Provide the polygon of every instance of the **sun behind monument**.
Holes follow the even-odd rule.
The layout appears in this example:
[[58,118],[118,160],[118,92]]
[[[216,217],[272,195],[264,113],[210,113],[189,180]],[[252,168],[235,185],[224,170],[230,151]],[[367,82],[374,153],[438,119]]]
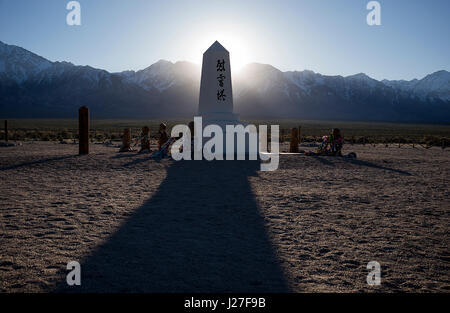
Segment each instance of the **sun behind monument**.
[[233,36],[224,34],[216,35],[212,34],[203,37],[194,42],[191,49],[193,50],[190,54],[194,54],[198,57],[195,58],[197,63],[201,64],[202,60],[198,56],[200,51],[206,51],[210,47],[211,43],[217,40],[230,51],[231,73],[238,73],[244,66],[252,61],[247,51],[248,48],[244,41],[234,34]]
[[232,79],[230,53],[221,43],[215,40],[203,54],[202,68],[200,89],[199,108],[198,113],[204,120],[205,124],[217,124],[223,127],[228,124],[232,125],[239,122],[238,115],[234,113],[233,108]]

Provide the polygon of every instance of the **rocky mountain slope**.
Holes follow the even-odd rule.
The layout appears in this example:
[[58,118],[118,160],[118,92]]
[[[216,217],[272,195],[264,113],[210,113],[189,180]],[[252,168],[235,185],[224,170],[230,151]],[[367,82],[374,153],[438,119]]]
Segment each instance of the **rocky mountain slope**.
[[[187,62],[172,62],[161,60],[142,70],[113,73],[87,66],[79,66],[66,62],[52,62],[25,49],[0,42],[0,117],[75,117],[79,106],[86,105],[91,108],[92,118],[146,118],[171,117],[176,118],[193,116],[197,110],[200,75],[200,66]],[[450,122],[450,72],[443,70],[433,73],[423,78],[409,81],[377,81],[362,73],[345,77],[322,75],[309,70],[283,72],[270,65],[253,63],[246,66],[233,80],[235,110],[247,118],[288,118],[392,121],[413,122]]]

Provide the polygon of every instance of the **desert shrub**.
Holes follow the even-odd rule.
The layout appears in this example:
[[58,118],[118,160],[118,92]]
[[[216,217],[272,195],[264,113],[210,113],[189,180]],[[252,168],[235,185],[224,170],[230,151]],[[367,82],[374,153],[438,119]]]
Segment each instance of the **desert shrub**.
[[111,135],[110,139],[113,140],[120,140],[121,138],[121,136],[115,133],[111,134]]
[[424,143],[429,146],[441,146],[442,144],[442,138],[437,136],[426,136],[424,139]]
[[72,139],[72,133],[70,132],[66,129],[63,130],[59,132],[58,132],[57,136],[58,138],[67,139]]
[[39,139],[38,137],[38,133],[35,131],[27,131],[25,134],[25,138],[28,140],[35,140]]
[[305,136],[301,137],[304,139],[301,141],[306,142],[315,142],[315,138],[312,136]]
[[97,133],[95,136],[95,140],[99,141],[100,142],[101,142],[105,141],[106,137],[103,133]]
[[25,133],[26,132],[21,130],[17,130],[13,132],[9,132],[9,136],[8,134],[9,139],[16,141],[22,141],[26,139]]
[[367,141],[365,137],[359,137],[355,138],[355,143],[361,144],[366,143],[367,143]]
[[46,141],[53,141],[57,140],[59,136],[58,135],[56,132],[52,131],[42,131],[40,135],[41,140]]

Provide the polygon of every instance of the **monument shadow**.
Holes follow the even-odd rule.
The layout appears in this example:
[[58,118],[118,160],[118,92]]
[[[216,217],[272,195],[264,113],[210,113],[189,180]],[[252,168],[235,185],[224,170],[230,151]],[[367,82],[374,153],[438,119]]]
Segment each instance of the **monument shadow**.
[[265,228],[263,220],[249,182],[248,177],[256,174],[260,167],[258,161],[179,161],[171,164],[168,168],[167,176],[153,196],[134,212],[110,238],[81,263],[81,286],[68,287],[65,281],[55,288],[57,292],[142,292],[165,293],[228,292],[289,292],[287,283]]

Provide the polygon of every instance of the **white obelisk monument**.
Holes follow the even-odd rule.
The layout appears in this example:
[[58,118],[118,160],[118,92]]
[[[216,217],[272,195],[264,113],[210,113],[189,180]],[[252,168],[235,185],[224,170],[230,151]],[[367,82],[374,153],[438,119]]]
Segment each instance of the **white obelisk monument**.
[[215,124],[220,126],[231,125],[239,123],[239,116],[233,112],[233,99],[229,52],[216,40],[204,53],[203,57],[198,114],[203,120],[203,126],[210,124]]
[[[219,125],[223,132],[223,138],[227,137],[227,125],[241,125],[245,127],[247,123],[240,123],[238,114],[233,113],[233,100],[232,85],[230,63],[230,56],[228,51],[216,40],[203,55],[198,116],[202,117],[203,128],[209,125]],[[238,149],[235,143],[234,151],[228,151],[224,140],[223,152],[226,154],[235,153]],[[249,151],[247,145],[242,152],[246,153]],[[235,133],[229,135],[236,139]]]

